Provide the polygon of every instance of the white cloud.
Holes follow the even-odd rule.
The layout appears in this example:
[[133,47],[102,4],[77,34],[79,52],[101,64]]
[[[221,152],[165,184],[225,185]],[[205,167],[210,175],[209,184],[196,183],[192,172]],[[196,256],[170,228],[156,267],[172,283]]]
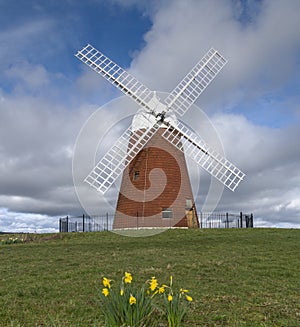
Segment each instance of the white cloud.
[[47,233],[45,232],[51,233],[58,231],[58,223],[59,217],[52,217],[47,215],[35,214],[27,213],[29,214],[23,213],[12,212],[4,208],[0,208],[0,231],[5,232],[17,232],[40,233]]
[[31,65],[27,62],[22,62],[11,66],[5,71],[5,75],[10,79],[17,82],[15,87],[20,88],[20,87],[25,89],[25,91],[34,91],[37,89],[44,87],[48,85],[50,81],[49,80],[48,75],[45,69],[42,65],[37,65],[35,66]]
[[170,91],[212,45],[220,50],[229,61],[227,65],[214,82],[214,86],[205,91],[199,103],[204,104],[206,108],[213,105],[230,105],[242,102],[278,89],[292,77],[300,48],[300,39],[298,14],[300,7],[300,3],[295,1],[264,1],[261,6],[260,11],[247,22],[243,24],[235,20],[232,1],[177,1],[169,2],[169,6],[164,6],[153,16],[153,28],[144,36],[148,44],[135,57],[131,67],[137,76],[153,89],[165,91]]
[[6,46],[2,46],[0,54],[0,68],[2,69],[7,66],[11,65],[13,61],[32,56],[37,51],[41,50],[41,39],[47,35],[49,36],[49,32],[53,26],[53,22],[47,18],[42,20],[34,20],[26,23],[20,24],[11,24],[9,27],[1,29],[0,34],[0,43]]
[[64,104],[59,103],[54,99],[49,98],[44,94],[32,97],[29,90],[34,93],[33,88],[39,87],[39,82],[48,81],[50,88],[55,88],[50,82],[49,76],[44,67],[25,65],[28,76],[24,78],[23,70],[13,75],[21,82],[24,83],[22,92],[14,91],[11,95],[2,91],[2,100],[0,104],[0,173],[1,177],[0,192],[0,207],[6,208],[11,212],[26,212],[34,214],[53,215],[63,214],[76,211],[80,207],[74,190],[72,176],[72,161],[73,147],[78,133],[85,120],[95,107],[88,104],[70,109]]
[[233,208],[237,210],[245,210],[253,212],[257,216],[264,217],[264,220],[271,224],[275,225],[286,221],[292,224],[300,224],[300,213],[298,203],[295,199],[299,198],[300,194],[299,184],[300,180],[299,164],[300,158],[300,153],[298,144],[299,136],[299,130],[295,125],[284,129],[274,129],[255,125],[244,118],[244,117],[225,114],[213,116],[212,120],[222,140],[227,157],[233,162],[237,164],[246,174],[246,178],[233,195],[225,192],[220,206],[228,209]]

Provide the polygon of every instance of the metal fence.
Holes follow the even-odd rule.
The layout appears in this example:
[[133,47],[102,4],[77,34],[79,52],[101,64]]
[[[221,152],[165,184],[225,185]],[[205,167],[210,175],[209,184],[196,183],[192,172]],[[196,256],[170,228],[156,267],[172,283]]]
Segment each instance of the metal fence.
[[253,218],[253,214],[243,214],[241,211],[239,214],[215,212],[211,213],[206,213],[200,212],[198,217],[199,223],[200,228],[254,228]]
[[[81,216],[73,217],[75,216],[67,216],[59,219],[59,232],[87,232],[106,231],[113,230],[114,214],[108,214],[98,216],[89,216],[84,214]],[[209,213],[198,212],[199,228],[254,228],[253,218],[253,214],[245,214],[241,212],[239,214],[227,213],[221,213],[217,212]],[[136,217],[136,229],[140,228],[139,227],[139,219],[144,219],[141,217]],[[172,228],[175,224],[170,221],[169,228]]]
[[100,216],[89,216],[84,214],[81,216],[68,216],[59,219],[59,232],[86,232],[107,231],[113,229],[114,214],[107,214]]

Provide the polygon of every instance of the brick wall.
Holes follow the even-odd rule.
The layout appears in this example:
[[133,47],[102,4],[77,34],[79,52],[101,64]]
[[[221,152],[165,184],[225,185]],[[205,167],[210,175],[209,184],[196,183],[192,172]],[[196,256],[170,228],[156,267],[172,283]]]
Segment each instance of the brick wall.
[[[136,156],[125,170],[123,174],[117,205],[113,228],[159,227],[171,227],[170,225],[177,227],[199,227],[196,210],[190,182],[187,169],[184,153],[176,148],[160,136],[164,130],[162,127],[152,138],[143,150]],[[171,209],[173,218],[162,218],[162,210],[165,208]],[[186,211],[187,199],[189,199],[193,206],[190,211]],[[168,212],[164,214],[168,217]]]

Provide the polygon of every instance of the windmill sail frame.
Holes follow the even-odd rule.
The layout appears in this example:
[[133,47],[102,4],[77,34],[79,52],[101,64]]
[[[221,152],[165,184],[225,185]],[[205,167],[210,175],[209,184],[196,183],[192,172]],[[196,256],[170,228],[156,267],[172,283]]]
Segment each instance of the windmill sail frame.
[[[191,131],[182,123],[174,124],[168,119],[168,112],[174,112],[181,116],[193,105],[200,95],[224,67],[227,61],[217,50],[211,48],[174,89],[162,103],[156,96],[156,92],[152,91],[133,76],[92,46],[88,44],[76,53],[76,57],[107,80],[132,99],[146,111],[156,118],[154,123],[149,121],[149,127],[139,131],[133,131],[131,126],[122,134],[113,146],[103,157],[84,180],[103,194],[108,190],[132,160],[144,147],[157,131],[161,127],[166,129],[162,136],[181,151],[185,148],[185,153],[193,159],[199,165],[233,192],[245,176],[236,166],[212,149],[196,134]],[[129,138],[133,144],[128,147]],[[180,140],[178,144],[178,135]]]

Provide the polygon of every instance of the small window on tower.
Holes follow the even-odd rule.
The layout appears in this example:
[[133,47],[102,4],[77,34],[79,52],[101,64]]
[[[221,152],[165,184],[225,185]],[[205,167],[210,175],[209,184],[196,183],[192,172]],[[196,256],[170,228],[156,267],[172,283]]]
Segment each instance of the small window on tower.
[[135,171],[133,176],[133,180],[135,181],[139,179],[140,172],[139,171]]
[[172,208],[163,208],[162,211],[162,218],[173,218],[173,213]]

